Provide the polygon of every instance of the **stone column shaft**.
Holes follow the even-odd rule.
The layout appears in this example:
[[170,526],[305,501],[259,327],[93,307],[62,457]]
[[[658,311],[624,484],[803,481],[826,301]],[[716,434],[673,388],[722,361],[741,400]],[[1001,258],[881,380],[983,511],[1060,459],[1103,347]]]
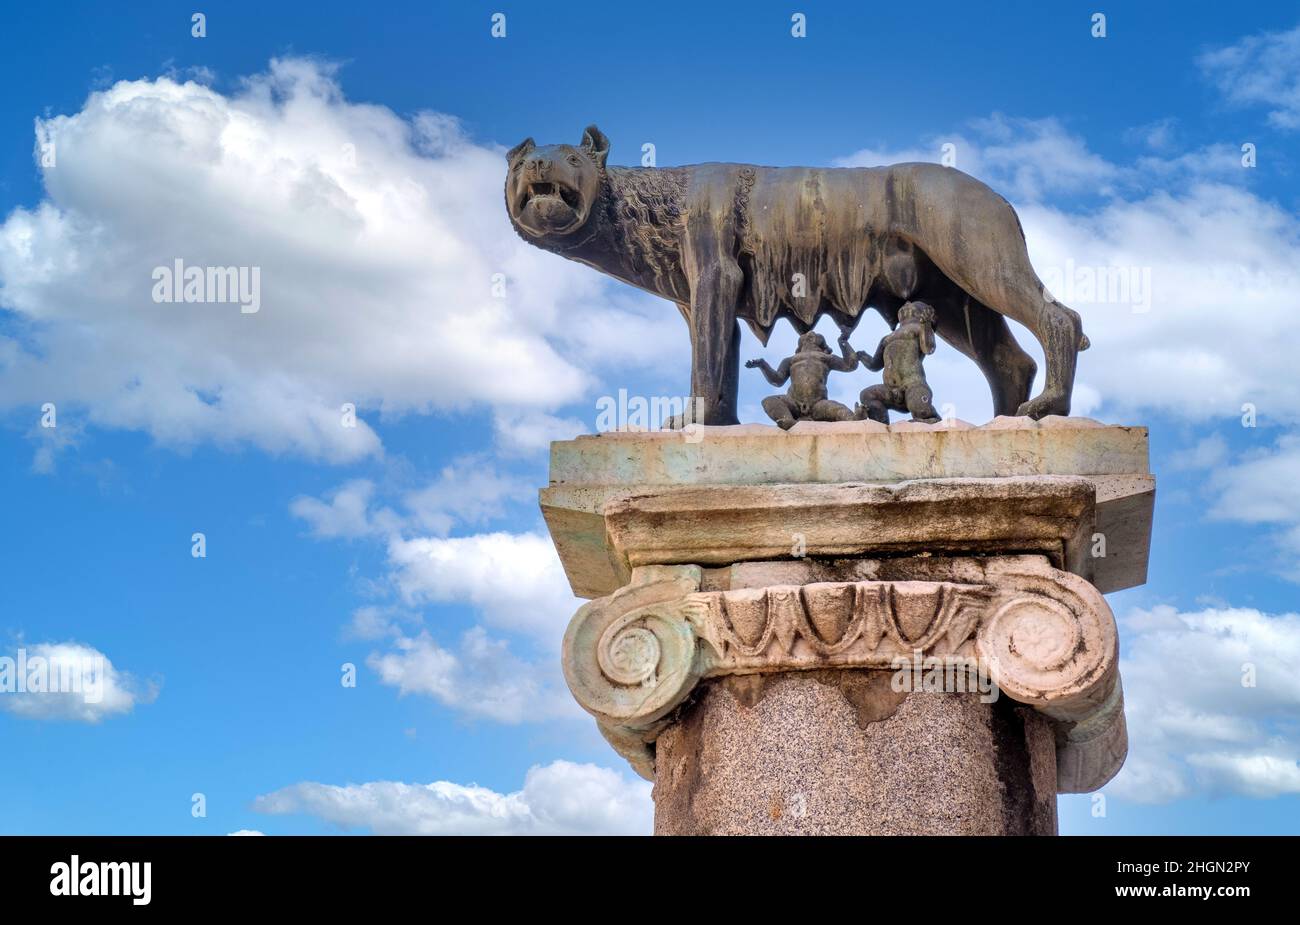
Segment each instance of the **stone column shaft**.
[[960,694],[892,691],[890,672],[879,670],[831,670],[767,675],[733,676],[703,683],[693,703],[656,739],[655,832],[662,835],[772,834],[1053,835],[1057,832],[1055,736],[1049,719],[1004,697],[987,704],[978,693]]

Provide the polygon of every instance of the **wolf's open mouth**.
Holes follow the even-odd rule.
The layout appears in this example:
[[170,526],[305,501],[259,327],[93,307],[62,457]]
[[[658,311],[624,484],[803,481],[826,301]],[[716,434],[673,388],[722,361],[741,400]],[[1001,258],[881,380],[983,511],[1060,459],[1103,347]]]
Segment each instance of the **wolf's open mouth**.
[[536,182],[528,184],[524,194],[523,201],[524,205],[531,199],[539,197],[553,197],[557,196],[567,205],[576,211],[579,207],[580,197],[577,191],[563,185],[550,182]]

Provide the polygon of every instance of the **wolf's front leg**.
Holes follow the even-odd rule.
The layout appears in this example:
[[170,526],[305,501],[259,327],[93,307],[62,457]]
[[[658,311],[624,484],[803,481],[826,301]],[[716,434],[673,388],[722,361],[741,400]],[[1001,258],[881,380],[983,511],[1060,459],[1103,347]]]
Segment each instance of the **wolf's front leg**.
[[687,252],[686,269],[691,285],[690,319],[692,358],[692,397],[701,405],[703,425],[738,424],[736,411],[738,386],[740,329],[736,319],[737,307],[743,283],[743,272],[723,244],[728,237],[712,228],[700,228],[697,224],[691,231]]
[[701,423],[708,425],[729,425],[738,423],[737,411],[740,329],[733,316],[718,322],[726,327],[726,331],[703,330],[697,329],[692,332],[692,379],[691,392],[702,413]]

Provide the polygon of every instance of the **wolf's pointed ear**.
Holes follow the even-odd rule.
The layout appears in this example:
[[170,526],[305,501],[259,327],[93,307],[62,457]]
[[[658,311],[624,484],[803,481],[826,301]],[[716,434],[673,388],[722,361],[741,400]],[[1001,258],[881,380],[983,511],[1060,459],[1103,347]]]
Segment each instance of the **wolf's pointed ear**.
[[581,145],[582,150],[596,162],[599,167],[604,168],[607,160],[610,145],[609,140],[597,126],[592,124],[585,129]]
[[508,163],[513,163],[517,157],[530,151],[535,148],[535,143],[533,138],[529,137],[508,151],[506,157]]

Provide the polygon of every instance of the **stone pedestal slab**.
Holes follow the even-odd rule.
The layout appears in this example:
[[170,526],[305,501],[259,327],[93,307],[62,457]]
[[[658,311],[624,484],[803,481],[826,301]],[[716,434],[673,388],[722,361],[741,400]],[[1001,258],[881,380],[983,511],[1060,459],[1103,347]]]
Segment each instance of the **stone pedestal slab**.
[[[1145,583],[1154,493],[1145,427],[1108,427],[1087,419],[1050,417],[1041,420],[1000,417],[978,428],[959,421],[931,426],[909,422],[885,425],[870,421],[826,423],[800,422],[788,433],[770,425],[694,426],[685,432],[608,433],[552,443],[550,485],[541,492],[541,508],[575,593],[588,599],[609,594],[629,581],[632,566],[607,533],[606,507],[612,501],[646,498],[668,511],[668,496],[680,492],[701,497],[714,489],[780,485],[827,486],[858,485],[886,486],[921,480],[987,479],[1010,480],[1056,476],[1085,483],[1092,488],[1091,528],[1107,538],[1107,555],[1079,561],[1085,577],[1105,593]],[[925,517],[910,521],[923,527]],[[870,552],[868,542],[856,551]]]

